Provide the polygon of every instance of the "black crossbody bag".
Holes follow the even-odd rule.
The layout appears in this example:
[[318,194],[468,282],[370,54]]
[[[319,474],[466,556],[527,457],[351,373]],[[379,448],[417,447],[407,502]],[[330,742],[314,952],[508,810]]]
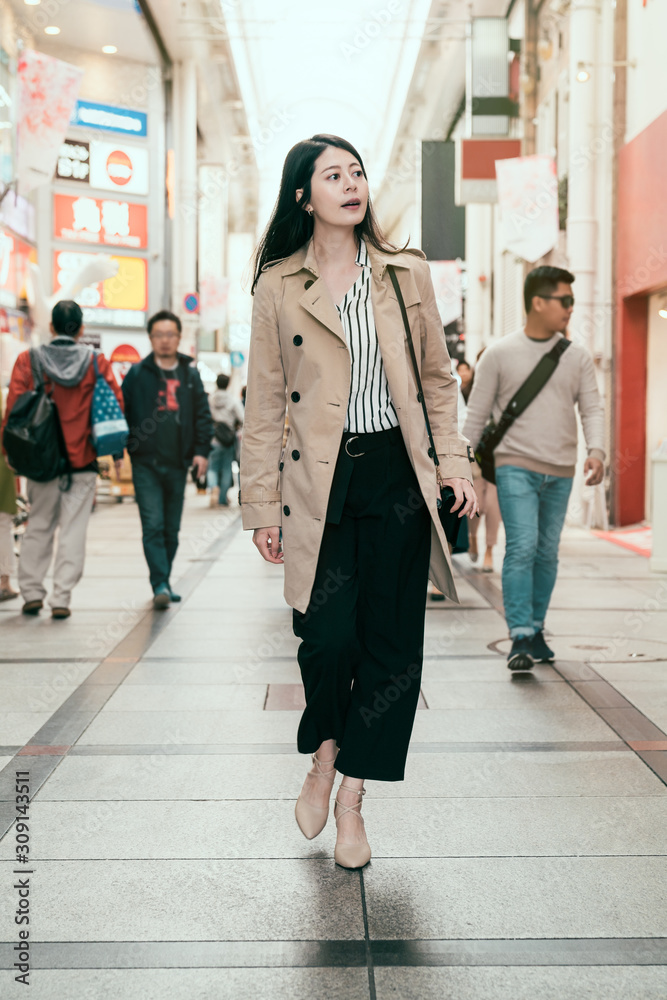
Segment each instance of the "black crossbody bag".
[[563,336],[548,353],[543,356],[525,381],[513,396],[502,413],[497,424],[491,418],[485,427],[475,451],[475,457],[481,469],[482,477],[490,483],[495,484],[495,449],[514,422],[528,407],[546,384],[556,369],[563,354],[570,345],[570,341]]
[[452,511],[452,506],[455,501],[455,494],[451,487],[442,485],[442,476],[439,466],[439,460],[435,446],[428,414],[419,370],[405,305],[399,283],[392,265],[388,265],[387,269],[398,300],[401,312],[418,390],[418,399],[422,407],[429,443],[428,453],[435,465],[437,481],[440,488],[441,495],[437,502],[439,518],[447,540],[452,545],[456,544],[461,522],[457,511]]

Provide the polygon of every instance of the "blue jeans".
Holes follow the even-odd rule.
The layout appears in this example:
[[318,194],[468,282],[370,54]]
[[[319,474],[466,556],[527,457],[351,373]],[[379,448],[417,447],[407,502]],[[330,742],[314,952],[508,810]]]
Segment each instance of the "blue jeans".
[[207,485],[212,489],[219,485],[220,490],[219,497],[219,503],[223,505],[227,504],[227,495],[229,490],[233,485],[232,463],[235,457],[236,446],[234,444],[226,448],[215,442],[209,455],[209,461],[207,475]]
[[499,503],[506,534],[506,546],[502,574],[502,583],[505,614],[511,637],[533,634],[543,626],[557,576],[559,543],[572,485],[572,478],[540,474],[520,467],[507,465],[496,468],[496,479]]
[[149,567],[150,581],[153,591],[163,584],[169,585],[172,564],[178,547],[178,538],[182,513],[187,472],[180,469],[156,465],[141,464],[135,461],[132,466],[133,482],[142,525],[142,538],[145,557]]

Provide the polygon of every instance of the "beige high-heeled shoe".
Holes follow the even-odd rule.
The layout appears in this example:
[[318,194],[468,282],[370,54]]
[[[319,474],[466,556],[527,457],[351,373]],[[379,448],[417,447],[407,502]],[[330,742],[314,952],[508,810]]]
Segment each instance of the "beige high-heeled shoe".
[[[334,859],[337,864],[347,869],[356,869],[364,867],[371,860],[371,849],[368,843],[348,844],[340,844],[337,839],[334,851]],[[348,812],[359,810],[358,814],[363,826],[364,822],[361,816],[361,808],[363,797],[366,793],[366,789],[356,790],[341,783],[340,787],[355,793],[359,796],[359,801],[352,806],[345,806],[336,795],[335,804],[340,808],[336,817],[337,828],[340,817]]]
[[[308,840],[312,839],[322,832],[328,819],[329,805],[328,802],[326,808],[316,807],[304,801],[299,794],[295,807],[295,818],[301,831]],[[315,752],[311,757],[313,764],[316,768],[315,776],[325,778],[333,787],[336,771],[335,766],[326,771],[322,770],[322,765],[335,765],[335,759],[331,761],[320,761]]]

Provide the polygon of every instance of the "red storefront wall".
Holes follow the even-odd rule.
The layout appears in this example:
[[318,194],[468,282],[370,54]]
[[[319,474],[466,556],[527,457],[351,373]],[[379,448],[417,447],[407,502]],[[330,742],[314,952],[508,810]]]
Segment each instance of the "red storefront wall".
[[621,149],[619,157],[617,251],[617,317],[615,350],[614,423],[615,430],[614,481],[614,520],[618,525],[640,522],[645,515],[646,409],[648,320],[648,295],[667,285],[667,111]]

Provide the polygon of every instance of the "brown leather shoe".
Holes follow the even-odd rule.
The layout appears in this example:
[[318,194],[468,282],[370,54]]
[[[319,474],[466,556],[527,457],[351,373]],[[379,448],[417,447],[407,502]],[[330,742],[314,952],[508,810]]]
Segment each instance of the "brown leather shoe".
[[53,607],[52,610],[52,619],[63,619],[67,618],[71,616],[71,610],[67,607]]
[[29,601],[24,604],[22,609],[22,613],[26,615],[30,615],[34,616],[38,615],[40,611],[43,607],[43,600],[32,600],[34,601]]

